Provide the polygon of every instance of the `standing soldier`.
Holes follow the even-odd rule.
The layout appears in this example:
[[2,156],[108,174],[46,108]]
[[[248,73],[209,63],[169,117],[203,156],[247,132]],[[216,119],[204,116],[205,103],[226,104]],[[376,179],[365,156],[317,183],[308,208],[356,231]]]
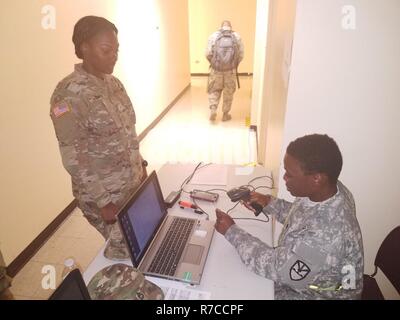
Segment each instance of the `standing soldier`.
[[58,84],[51,98],[50,116],[53,122],[58,141],[63,164],[65,168],[71,176],[73,193],[85,217],[108,241],[104,254],[107,258],[117,260],[130,258],[116,220],[116,215],[120,207],[137,188],[146,175],[145,164],[139,152],[139,144],[135,129],[135,115],[132,104],[121,82],[112,75],[117,59],[119,45],[117,35],[118,31],[114,24],[101,17],[87,16],[79,20],[74,27],[73,40],[77,57],[83,60],[83,63],[75,65],[75,71]]
[[231,119],[230,113],[234,93],[236,90],[236,80],[238,80],[237,69],[244,56],[244,47],[240,35],[232,30],[231,21],[223,21],[220,30],[216,31],[209,37],[206,52],[206,57],[210,64],[210,72],[208,82],[209,105],[210,111],[210,120],[215,122],[219,100],[223,91],[223,121],[227,121]]
[[11,300],[13,299],[13,295],[11,293],[8,288],[11,286],[11,278],[7,275],[7,271],[5,262],[2,255],[1,250],[0,252],[0,300]]
[[236,248],[243,262],[254,272],[275,282],[275,299],[360,299],[363,286],[363,274],[364,262],[362,236],[356,216],[354,199],[351,193],[338,179],[342,166],[342,157],[336,142],[326,135],[315,134],[302,137],[289,144],[284,160],[285,173],[284,178],[287,189],[296,198],[294,203],[253,192],[246,205],[251,210],[250,203],[255,202],[262,205],[264,214],[274,214],[277,220],[284,225],[277,247],[273,248],[252,236],[236,225],[230,216],[217,209],[216,229]]

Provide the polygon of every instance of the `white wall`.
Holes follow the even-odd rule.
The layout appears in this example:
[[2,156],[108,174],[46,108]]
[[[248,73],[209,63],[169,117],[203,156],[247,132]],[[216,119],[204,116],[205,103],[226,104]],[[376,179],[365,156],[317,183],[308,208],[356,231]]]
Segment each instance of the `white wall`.
[[[288,80],[291,58],[291,47],[294,27],[296,7],[296,0],[271,0],[266,2],[260,1],[260,9],[264,11],[264,14],[269,14],[268,28],[264,27],[262,21],[257,20],[258,30],[267,30],[267,36],[264,36],[268,46],[262,50],[264,62],[262,72],[262,79],[258,85],[258,77],[254,78],[252,113],[252,123],[257,125],[258,129],[259,145],[259,149],[258,160],[273,172],[274,177],[278,176],[280,165],[280,158],[283,136],[284,124],[288,87]],[[258,107],[257,112],[254,112],[255,107]],[[257,72],[254,76],[258,76]]]
[[253,72],[253,88],[252,93],[251,116],[251,124],[260,128],[260,115],[262,111],[262,101],[265,76],[266,53],[267,47],[268,30],[269,20],[269,8],[270,0],[257,0],[256,20],[255,41],[254,53]]
[[[400,75],[400,0],[377,0],[298,0],[291,73],[288,97],[282,156],[289,142],[300,136],[311,133],[326,133],[335,139],[341,149],[344,160],[344,167],[340,178],[353,193],[356,202],[358,219],[363,233],[365,256],[365,273],[373,272],[373,262],[379,246],[391,229],[400,224],[400,204],[398,194],[400,151],[399,145],[400,95],[399,85]],[[343,5],[353,5],[356,11],[356,30],[346,30],[342,28],[342,9]],[[385,284],[384,288],[388,297],[398,297]],[[290,198],[284,188],[280,188],[279,195]]]
[[[114,22],[119,30],[120,58],[114,74],[124,83],[133,102],[137,118],[137,132],[141,132],[158,116],[190,82],[189,56],[188,17],[187,0],[153,0],[149,1],[95,0],[66,1],[62,0],[2,0],[0,6],[0,34],[2,41],[0,56],[2,62],[0,94],[1,99],[0,118],[0,177],[1,185],[0,190],[2,207],[0,213],[0,246],[7,264],[17,257],[72,200],[70,177],[62,166],[57,143],[49,113],[49,100],[57,82],[73,71],[74,63],[81,62],[75,56],[72,41],[73,26],[78,19],[86,15],[104,16]],[[48,30],[42,29],[42,7],[50,4],[55,8],[56,28]]]

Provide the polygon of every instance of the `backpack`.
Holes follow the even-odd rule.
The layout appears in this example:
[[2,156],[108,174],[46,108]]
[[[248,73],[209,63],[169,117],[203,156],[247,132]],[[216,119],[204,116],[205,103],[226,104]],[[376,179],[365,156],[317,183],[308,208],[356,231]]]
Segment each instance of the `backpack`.
[[228,30],[224,30],[226,31],[221,31],[221,34],[217,38],[215,42],[213,50],[213,54],[210,62],[213,69],[217,71],[227,71],[235,69],[238,67],[239,56],[239,52],[237,41],[232,31]]

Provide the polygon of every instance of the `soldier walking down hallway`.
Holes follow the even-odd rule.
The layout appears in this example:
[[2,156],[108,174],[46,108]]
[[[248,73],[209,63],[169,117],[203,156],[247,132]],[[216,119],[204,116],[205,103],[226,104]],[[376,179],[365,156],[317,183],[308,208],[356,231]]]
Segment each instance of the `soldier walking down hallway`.
[[244,56],[244,47],[240,35],[232,30],[231,21],[223,21],[220,30],[216,31],[209,37],[206,52],[206,57],[210,64],[210,71],[207,90],[209,97],[210,121],[216,121],[217,111],[222,92],[223,94],[223,107],[222,105],[223,114],[222,121],[226,121],[231,120],[230,112],[232,104],[234,92],[236,91],[236,81],[238,80],[237,69]]

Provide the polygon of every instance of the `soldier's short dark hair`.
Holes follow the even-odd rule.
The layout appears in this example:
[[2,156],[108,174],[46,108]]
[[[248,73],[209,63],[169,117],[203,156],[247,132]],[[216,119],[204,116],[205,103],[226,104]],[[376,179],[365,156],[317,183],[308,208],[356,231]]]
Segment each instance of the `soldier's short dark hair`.
[[328,177],[331,183],[336,183],[342,168],[343,162],[341,153],[338,146],[334,140],[327,135],[317,134],[312,134],[301,137],[290,143],[286,152],[299,161],[305,174],[321,173],[325,173]]
[[111,31],[115,31],[118,35],[118,30],[115,25],[106,19],[102,17],[92,16],[86,16],[82,18],[75,24],[73,34],[72,40],[75,46],[75,52],[78,58],[83,59],[83,55],[81,51],[80,47],[83,42],[88,40],[98,34],[102,32]]

